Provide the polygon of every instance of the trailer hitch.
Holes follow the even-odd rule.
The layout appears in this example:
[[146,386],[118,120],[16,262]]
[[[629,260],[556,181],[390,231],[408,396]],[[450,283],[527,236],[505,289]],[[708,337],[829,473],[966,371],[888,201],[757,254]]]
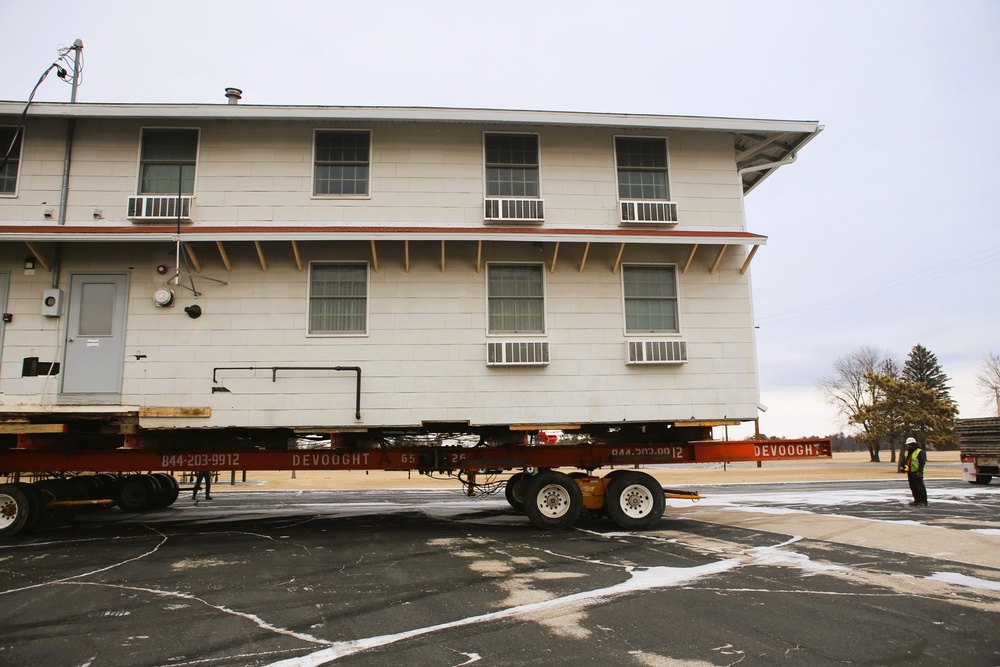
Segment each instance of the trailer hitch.
[[228,393],[229,389],[219,385],[218,372],[230,370],[243,371],[271,370],[272,382],[276,382],[278,371],[292,370],[297,371],[323,371],[327,370],[338,371],[350,371],[356,373],[356,406],[355,419],[361,420],[361,381],[362,369],[356,366],[257,366],[247,366],[243,367],[214,367],[212,381],[214,385],[212,389],[213,393],[224,392]]

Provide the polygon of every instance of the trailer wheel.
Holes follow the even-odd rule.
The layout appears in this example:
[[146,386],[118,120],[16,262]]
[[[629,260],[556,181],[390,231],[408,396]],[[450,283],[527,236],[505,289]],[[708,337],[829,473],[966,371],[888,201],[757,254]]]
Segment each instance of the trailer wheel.
[[54,507],[49,505],[50,502],[73,500],[78,499],[74,489],[66,479],[48,479],[35,482],[30,485],[38,491],[42,498],[42,504],[40,508],[39,524],[57,525],[70,522],[74,515],[73,510],[69,507]]
[[582,491],[577,483],[566,474],[554,471],[550,471],[536,475],[529,480],[525,489],[524,501],[526,514],[537,527],[547,530],[558,530],[571,526],[578,518],[583,505]]
[[505,484],[505,496],[507,501],[513,509],[522,512],[525,510],[524,500],[525,496],[525,489],[531,476],[522,472],[518,472],[511,476]]
[[988,485],[991,483],[992,477],[991,475],[976,475],[975,480],[970,482],[977,485]]
[[121,487],[118,502],[119,508],[126,512],[138,512],[150,509],[155,506],[159,496],[159,485],[157,481],[148,475],[134,475],[125,479]]
[[156,478],[160,483],[161,489],[161,496],[157,504],[157,508],[164,508],[170,506],[177,500],[180,490],[179,484],[173,476],[167,473],[154,473],[152,476]]
[[7,537],[15,535],[23,529],[27,523],[29,516],[33,510],[27,493],[17,485],[9,484],[0,485],[0,537]]
[[661,520],[665,509],[665,496],[661,485],[648,474],[630,471],[623,474],[616,475],[608,485],[605,496],[604,510],[616,525],[625,530],[642,530],[650,528]]

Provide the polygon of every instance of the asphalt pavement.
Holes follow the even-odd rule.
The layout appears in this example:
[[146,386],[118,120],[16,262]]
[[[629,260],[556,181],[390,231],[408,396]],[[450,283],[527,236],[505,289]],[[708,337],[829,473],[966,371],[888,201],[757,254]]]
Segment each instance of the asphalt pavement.
[[219,493],[197,505],[184,496],[168,509],[131,515],[115,509],[86,513],[70,525],[16,537],[0,546],[0,665],[134,666],[491,665],[844,665],[999,665],[1000,657],[1000,485],[977,487],[956,481],[931,480],[929,508],[909,508],[905,483],[847,482],[824,484],[732,485],[702,488],[703,502],[670,501],[666,517],[656,529],[629,535],[605,520],[585,518],[572,529],[549,533],[536,529],[500,497],[466,498],[460,490],[270,491]]

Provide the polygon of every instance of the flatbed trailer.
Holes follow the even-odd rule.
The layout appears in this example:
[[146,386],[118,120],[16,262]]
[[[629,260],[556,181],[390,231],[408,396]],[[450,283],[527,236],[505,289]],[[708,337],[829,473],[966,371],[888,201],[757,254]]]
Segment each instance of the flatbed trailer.
[[955,432],[959,442],[964,480],[974,484],[989,484],[994,477],[1000,477],[1000,417],[996,418],[977,418],[956,420]]
[[[360,432],[310,430],[311,440],[293,429],[208,429],[149,431],[111,426],[107,419],[45,423],[36,418],[6,426],[6,441],[0,451],[0,471],[12,481],[0,486],[0,538],[9,537],[47,522],[65,521],[83,506],[118,506],[122,511],[138,512],[164,508],[176,501],[181,487],[169,471],[252,471],[275,470],[310,471],[407,471],[454,476],[472,497],[504,487],[507,501],[541,529],[553,530],[571,526],[583,512],[604,514],[624,530],[643,530],[655,525],[663,516],[666,497],[698,498],[697,493],[665,489],[639,466],[720,462],[753,462],[830,457],[833,449],[828,439],[712,441],[712,427],[654,424],[591,428],[568,424],[563,427],[581,432],[571,444],[559,444],[557,436],[521,426],[463,431],[458,438],[454,427],[446,431],[373,429]],[[19,480],[28,475],[44,478],[29,484]],[[135,432],[107,434],[115,429]]]

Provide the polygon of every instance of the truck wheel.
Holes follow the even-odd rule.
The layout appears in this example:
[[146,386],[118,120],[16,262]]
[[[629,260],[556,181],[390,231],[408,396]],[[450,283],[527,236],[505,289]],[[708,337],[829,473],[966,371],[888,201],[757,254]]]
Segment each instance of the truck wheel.
[[505,496],[507,501],[513,509],[523,513],[525,508],[524,504],[525,490],[527,483],[530,479],[530,476],[522,472],[518,472],[511,476],[505,484]]
[[979,485],[987,485],[991,483],[992,477],[991,475],[976,475],[976,479],[971,483]]
[[550,471],[536,475],[529,480],[525,489],[524,500],[526,514],[537,527],[547,530],[558,530],[571,526],[578,518],[583,505],[583,497],[579,485],[566,474],[554,471]]
[[605,512],[617,526],[625,530],[642,530],[650,528],[661,520],[665,507],[665,496],[661,485],[648,474],[630,471],[624,474],[616,475],[608,485],[605,496],[604,507]]
[[167,473],[153,473],[153,475],[160,483],[162,489],[160,498],[156,508],[164,508],[173,504],[178,498],[180,489],[179,484],[173,476]]
[[25,527],[28,517],[32,510],[28,497],[24,490],[12,484],[0,485],[0,539],[15,535]]
[[127,478],[121,486],[118,502],[119,508],[126,512],[138,512],[150,509],[154,507],[159,496],[160,487],[156,480],[146,475],[134,475]]

